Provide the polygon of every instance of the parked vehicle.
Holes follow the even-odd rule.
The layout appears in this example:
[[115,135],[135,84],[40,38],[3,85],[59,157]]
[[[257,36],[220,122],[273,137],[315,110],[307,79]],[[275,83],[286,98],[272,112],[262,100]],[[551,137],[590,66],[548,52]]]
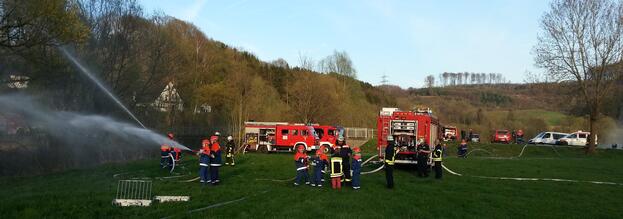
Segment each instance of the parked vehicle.
[[476,142],[474,143],[480,142],[480,135],[476,133],[472,133],[470,140],[472,142]]
[[[589,142],[590,132],[577,131],[559,139],[556,144],[563,145],[581,146],[585,146],[589,144]],[[595,139],[596,145],[598,139],[596,135]]]
[[[244,146],[249,150],[253,150],[262,152],[281,151],[295,151],[295,147],[299,145],[304,146],[307,151],[318,149],[320,145],[326,145],[330,147],[334,145],[339,132],[336,127],[328,126],[321,126],[317,124],[308,125],[304,124],[294,124],[283,122],[245,122],[245,133]],[[321,137],[316,131],[322,132]]]
[[460,139],[459,129],[457,127],[453,126],[445,126],[442,128],[442,132],[444,141],[455,141],[458,139]]
[[554,132],[541,132],[536,136],[528,141],[529,144],[556,144],[556,143],[559,139],[569,135],[568,133]]
[[508,130],[495,130],[492,135],[491,138],[491,142],[494,143],[504,143],[508,144],[512,141],[512,137],[510,131]]
[[398,145],[399,151],[395,158],[395,163],[404,164],[416,164],[416,145],[424,142],[432,147],[437,144],[440,136],[439,132],[441,129],[437,117],[433,116],[431,109],[418,109],[414,111],[403,111],[397,108],[382,108],[377,119],[377,147],[380,159],[384,157],[384,152],[387,145],[387,136],[392,135],[397,145]]

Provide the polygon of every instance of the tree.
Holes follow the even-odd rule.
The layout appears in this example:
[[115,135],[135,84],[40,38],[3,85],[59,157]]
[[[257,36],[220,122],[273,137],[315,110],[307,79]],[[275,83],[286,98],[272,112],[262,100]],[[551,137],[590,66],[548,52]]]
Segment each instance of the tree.
[[431,87],[432,89],[435,85],[435,77],[432,75],[428,75],[425,79],[425,86],[430,89]]
[[289,69],[289,65],[286,60],[283,59],[283,58],[279,58],[271,62],[271,64],[277,67],[288,69]]
[[6,48],[14,50],[19,49],[25,49],[42,45],[52,45],[60,43],[84,40],[89,32],[80,20],[78,14],[79,9],[74,1],[60,0],[39,1],[31,0],[20,1],[12,0],[2,0],[0,3],[0,48]]
[[[576,82],[589,114],[589,124],[592,136],[597,135],[595,126],[600,114],[600,108],[606,96],[612,91],[614,83],[622,78],[620,63],[623,63],[623,1],[595,0],[590,1],[578,0],[556,0],[550,4],[550,10],[543,15],[541,22],[542,32],[538,34],[537,43],[534,48],[535,60],[538,66],[545,69],[552,78],[559,80],[571,80]],[[587,153],[593,153],[595,149],[595,138],[591,138]]]
[[302,70],[303,69],[310,71],[313,71],[314,69],[315,64],[314,60],[310,57],[303,54],[299,52],[299,66]]

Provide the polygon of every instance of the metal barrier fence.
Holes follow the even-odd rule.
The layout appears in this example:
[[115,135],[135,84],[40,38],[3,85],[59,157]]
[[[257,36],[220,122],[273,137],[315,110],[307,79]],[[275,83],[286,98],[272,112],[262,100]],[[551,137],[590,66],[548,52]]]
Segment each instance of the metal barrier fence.
[[117,192],[115,200],[113,200],[113,204],[121,206],[149,206],[151,203],[152,183],[151,181],[137,180],[120,180],[118,183]]
[[365,128],[347,127],[343,128],[345,129],[346,137],[350,139],[370,139],[374,137],[375,137],[376,131],[375,129]]

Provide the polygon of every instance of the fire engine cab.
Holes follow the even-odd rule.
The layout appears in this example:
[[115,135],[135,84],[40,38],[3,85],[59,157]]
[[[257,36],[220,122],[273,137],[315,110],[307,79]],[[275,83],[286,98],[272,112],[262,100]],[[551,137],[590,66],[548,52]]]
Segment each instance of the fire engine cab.
[[460,139],[458,128],[454,126],[444,126],[442,130],[443,137],[444,141],[455,141],[458,139]]
[[439,134],[440,128],[438,119],[432,115],[431,109],[417,109],[413,111],[403,111],[397,108],[382,108],[377,119],[377,148],[379,152],[379,157],[383,159],[388,136],[392,135],[399,150],[394,163],[403,164],[416,164],[416,145],[424,143],[430,145],[432,149],[439,141]]
[[285,122],[245,122],[244,146],[249,150],[253,150],[263,152],[286,151],[294,151],[298,145],[303,145],[307,151],[318,149],[322,145],[329,147],[334,147],[339,131],[336,127],[330,126],[322,126],[318,124],[313,124],[309,125],[297,123],[294,124]]

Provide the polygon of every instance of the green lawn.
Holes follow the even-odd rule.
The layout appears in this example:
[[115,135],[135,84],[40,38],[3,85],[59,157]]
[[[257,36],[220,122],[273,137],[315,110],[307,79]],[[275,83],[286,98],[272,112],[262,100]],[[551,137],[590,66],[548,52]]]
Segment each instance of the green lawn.
[[[294,177],[294,167],[291,154],[250,154],[239,156],[237,167],[222,167],[222,185],[203,187],[196,183],[178,182],[195,177],[198,166],[194,157],[186,161],[186,169],[178,172],[191,175],[170,179],[158,178],[170,175],[159,168],[157,160],[138,161],[127,164],[115,164],[102,166],[94,169],[78,170],[33,177],[0,178],[0,218],[39,218],[43,217],[62,218],[120,218],[135,217],[158,218],[170,216],[199,218],[212,217],[224,218],[241,217],[257,218],[272,217],[376,217],[462,217],[479,218],[483,217],[550,218],[574,217],[583,218],[623,218],[623,185],[601,185],[586,183],[498,180],[477,178],[473,176],[536,177],[604,181],[623,183],[623,151],[600,150],[598,154],[588,157],[578,149],[560,148],[556,154],[553,149],[544,147],[528,147],[521,158],[510,158],[520,153],[522,147],[518,145],[470,145],[471,150],[483,149],[472,153],[468,159],[453,158],[454,145],[450,146],[450,156],[445,159],[445,164],[448,168],[466,175],[456,176],[444,172],[444,179],[440,181],[431,178],[423,179],[415,177],[411,168],[404,167],[395,172],[396,189],[386,190],[383,172],[362,176],[363,187],[359,192],[346,187],[341,191],[334,191],[327,187],[320,189],[306,186],[294,187],[287,181],[279,182],[256,179],[288,179]],[[154,204],[150,207],[115,207],[110,204],[115,195],[118,179],[149,178],[154,182],[154,195],[191,195],[191,202]],[[187,211],[242,198],[242,201],[191,213]],[[112,178],[115,173],[128,173],[117,178]]]

